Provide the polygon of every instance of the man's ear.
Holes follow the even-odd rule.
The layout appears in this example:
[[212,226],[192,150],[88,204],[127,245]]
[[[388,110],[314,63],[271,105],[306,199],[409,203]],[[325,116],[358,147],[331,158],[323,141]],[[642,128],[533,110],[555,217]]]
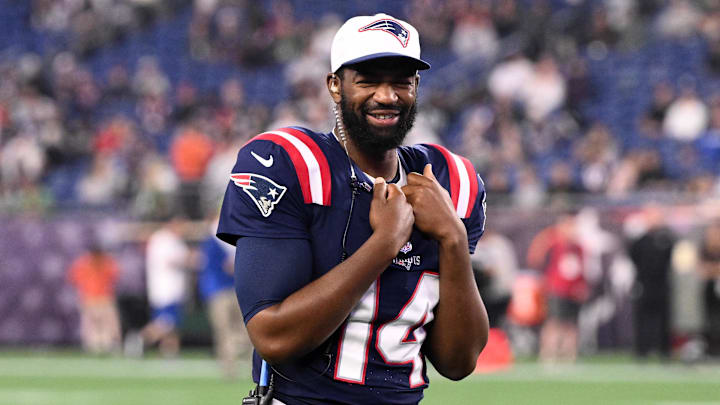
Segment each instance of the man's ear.
[[329,93],[331,97],[335,103],[339,103],[341,99],[341,81],[338,75],[333,73],[329,73],[326,78],[326,82]]

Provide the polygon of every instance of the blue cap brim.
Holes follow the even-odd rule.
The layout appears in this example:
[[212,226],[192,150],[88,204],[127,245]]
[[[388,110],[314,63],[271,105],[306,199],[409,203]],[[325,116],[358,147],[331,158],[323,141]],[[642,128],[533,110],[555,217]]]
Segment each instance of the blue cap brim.
[[375,59],[392,57],[401,58],[407,59],[410,63],[414,64],[417,70],[428,70],[431,66],[430,64],[420,59],[411,57],[403,54],[388,52],[384,53],[379,53],[367,55],[348,61],[344,62],[340,67],[346,66],[371,60]]

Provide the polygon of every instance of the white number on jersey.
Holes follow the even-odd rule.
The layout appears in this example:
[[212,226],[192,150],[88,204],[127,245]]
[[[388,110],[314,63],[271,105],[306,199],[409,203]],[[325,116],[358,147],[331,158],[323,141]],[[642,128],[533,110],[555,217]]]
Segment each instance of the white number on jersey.
[[[413,294],[395,319],[380,326],[377,330],[376,349],[387,364],[413,364],[409,380],[410,387],[420,386],[425,383],[422,375],[423,367],[420,350],[427,333],[423,327],[434,319],[433,309],[439,300],[439,274],[425,272],[420,278]],[[372,335],[372,322],[377,314],[378,288],[376,280],[366,292],[350,315],[340,340],[335,373],[335,379],[364,385],[369,346]]]

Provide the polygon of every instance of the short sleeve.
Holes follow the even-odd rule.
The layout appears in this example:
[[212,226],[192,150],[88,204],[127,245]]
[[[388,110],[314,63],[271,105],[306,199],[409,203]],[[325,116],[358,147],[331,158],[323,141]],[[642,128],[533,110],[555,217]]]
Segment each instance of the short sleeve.
[[463,220],[467,230],[470,253],[474,253],[476,245],[478,241],[485,231],[486,213],[486,191],[484,185],[484,183],[479,175],[475,174],[477,176],[478,184],[478,190],[476,199],[470,215],[469,217]]
[[294,167],[286,151],[280,146],[269,140],[258,139],[248,143],[239,151],[237,160],[232,172],[228,174],[228,184],[222,205],[217,235],[219,239],[234,245],[239,237],[248,236],[270,238],[294,238],[309,239],[307,224],[309,220],[309,211],[303,200],[302,194]]

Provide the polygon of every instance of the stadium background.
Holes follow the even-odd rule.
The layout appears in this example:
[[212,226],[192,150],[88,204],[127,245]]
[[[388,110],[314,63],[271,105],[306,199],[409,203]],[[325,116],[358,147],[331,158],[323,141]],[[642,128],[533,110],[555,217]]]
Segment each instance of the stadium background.
[[[174,211],[192,217],[185,236],[192,243],[207,235],[204,219],[218,207],[237,148],[250,137],[268,128],[297,124],[320,130],[330,128],[332,117],[324,86],[331,36],[345,17],[382,11],[410,21],[420,32],[424,58],[434,66],[421,77],[419,118],[408,142],[439,142],[471,159],[488,188],[488,226],[511,239],[521,270],[531,237],[553,222],[559,208],[580,208],[585,238],[597,248],[593,292],[584,311],[582,353],[624,352],[632,345],[632,318],[629,308],[632,274],[625,252],[626,241],[638,232],[634,215],[647,202],[661,203],[683,247],[673,274],[673,329],[678,342],[701,331],[703,318],[693,252],[702,227],[720,214],[720,1],[630,0],[361,1],[125,0],[0,0],[0,320],[0,344],[9,348],[78,346],[79,336],[75,294],[65,281],[66,266],[94,240],[99,241],[121,261],[121,282],[118,290],[126,330],[144,323],[144,243],[150,230]],[[187,345],[208,345],[209,332],[196,296],[188,300],[184,339]]]

